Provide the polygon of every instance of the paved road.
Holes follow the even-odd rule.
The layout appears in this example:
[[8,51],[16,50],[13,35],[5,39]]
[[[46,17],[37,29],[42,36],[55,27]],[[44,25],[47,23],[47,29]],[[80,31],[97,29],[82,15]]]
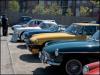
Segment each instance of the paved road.
[[1,73],[4,74],[13,74],[14,72],[12,65],[11,58],[8,48],[7,39],[7,37],[2,37],[1,40]]
[[26,43],[21,42],[13,43],[10,41],[12,37],[11,33],[12,33],[11,29],[9,27],[9,33],[8,33],[9,35],[7,37],[1,36],[1,74],[25,74],[40,75],[53,75],[51,74],[61,75],[59,74],[63,75],[61,69],[58,69],[58,67],[53,67],[47,64],[42,64],[38,58],[38,57],[32,55],[26,48],[24,44]]

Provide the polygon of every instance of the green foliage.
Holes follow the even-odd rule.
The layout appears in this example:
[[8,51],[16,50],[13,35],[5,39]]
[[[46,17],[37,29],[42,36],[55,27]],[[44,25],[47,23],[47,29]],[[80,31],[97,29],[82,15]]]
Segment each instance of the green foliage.
[[80,14],[81,16],[85,16],[89,15],[90,12],[92,12],[92,9],[88,8],[90,7],[80,6]]
[[41,14],[45,13],[43,12],[45,11],[43,6],[42,5],[38,5],[35,7],[36,8],[31,11],[34,13]]
[[35,7],[35,10],[34,8],[32,12],[34,13],[41,14],[47,14],[56,15],[60,15],[61,13],[61,9],[59,8],[60,7],[54,4],[53,5],[46,7],[42,6],[44,5],[39,5]]
[[55,4],[53,4],[53,5],[49,7],[49,14],[55,15],[59,15],[62,14],[61,8]]
[[19,4],[17,0],[11,0],[13,1],[9,1],[9,10],[17,12],[19,11]]
[[100,7],[100,0],[91,0],[89,1],[98,7]]
[[68,16],[72,16],[73,14],[71,8],[68,8],[67,11],[66,15]]

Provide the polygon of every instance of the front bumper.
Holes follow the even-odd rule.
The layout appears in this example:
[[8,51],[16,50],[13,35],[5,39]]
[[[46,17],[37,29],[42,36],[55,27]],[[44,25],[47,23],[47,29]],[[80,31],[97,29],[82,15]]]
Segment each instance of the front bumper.
[[50,65],[60,66],[62,64],[59,62],[55,62],[52,58],[51,59],[49,55],[41,52],[39,52],[39,59],[40,59],[42,63],[46,63]]
[[14,33],[12,36],[11,41],[13,42],[17,42],[19,40],[19,36],[18,35]]
[[25,45],[27,46],[30,52],[32,52],[32,54],[38,54],[41,48],[41,46],[39,45],[29,44]]

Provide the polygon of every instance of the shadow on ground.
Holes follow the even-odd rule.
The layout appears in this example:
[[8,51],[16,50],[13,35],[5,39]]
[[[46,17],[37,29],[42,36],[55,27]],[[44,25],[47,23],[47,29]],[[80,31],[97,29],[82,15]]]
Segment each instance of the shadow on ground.
[[20,56],[20,59],[23,61],[31,63],[41,63],[41,62],[38,57],[38,55],[26,54],[24,54]]
[[9,35],[13,35],[13,33],[9,33]]
[[27,50],[27,47],[24,45],[19,45],[16,47],[22,50],[25,49],[23,50]]
[[60,67],[56,66],[49,66],[45,68],[37,68],[37,69],[33,71],[33,75],[66,75],[64,71],[64,69],[63,71]]

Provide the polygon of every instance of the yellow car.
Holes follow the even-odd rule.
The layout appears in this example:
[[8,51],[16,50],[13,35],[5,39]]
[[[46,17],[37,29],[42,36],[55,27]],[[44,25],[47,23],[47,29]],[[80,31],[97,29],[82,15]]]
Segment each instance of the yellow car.
[[47,41],[48,42],[54,40],[86,40],[87,39],[96,32],[100,25],[99,24],[85,23],[72,23],[69,27],[68,26],[64,32],[50,33],[45,33],[33,35],[32,36],[30,39],[28,46],[29,50],[33,53],[31,54],[36,54],[40,51],[41,51]]

